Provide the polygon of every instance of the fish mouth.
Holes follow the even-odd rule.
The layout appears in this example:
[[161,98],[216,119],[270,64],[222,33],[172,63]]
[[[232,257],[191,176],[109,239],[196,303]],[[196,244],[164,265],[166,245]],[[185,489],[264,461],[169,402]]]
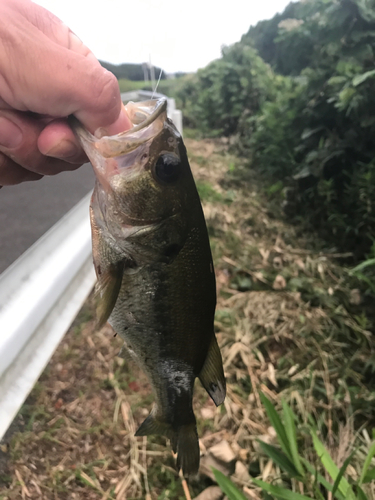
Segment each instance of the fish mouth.
[[137,103],[131,101],[125,106],[125,110],[126,110],[129,117],[134,126],[129,130],[118,135],[121,136],[139,131],[153,123],[162,113],[166,113],[167,109],[167,98],[161,98],[157,100],[152,100],[144,101]]
[[145,101],[137,103],[130,102],[124,107],[133,125],[131,129],[112,136],[104,135],[100,137],[96,137],[84,128],[77,118],[72,115],[68,118],[69,124],[78,137],[86,153],[95,152],[105,158],[114,158],[128,153],[134,150],[160,133],[163,127],[167,117],[167,101],[164,97],[160,99]]

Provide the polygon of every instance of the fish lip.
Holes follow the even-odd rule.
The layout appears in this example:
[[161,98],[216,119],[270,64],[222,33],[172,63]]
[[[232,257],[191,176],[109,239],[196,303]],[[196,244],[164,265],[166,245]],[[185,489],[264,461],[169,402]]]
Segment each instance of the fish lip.
[[118,156],[136,149],[139,145],[150,139],[148,138],[140,138],[124,150],[123,153],[117,153],[113,155],[109,153],[105,154],[108,148],[114,140],[117,145],[120,139],[125,139],[147,127],[153,123],[161,114],[166,112],[167,108],[167,98],[161,98],[142,102],[145,105],[154,106],[152,113],[144,120],[130,129],[115,135],[104,135],[99,138],[92,134],[84,128],[80,121],[73,115],[68,116],[68,123],[78,137],[81,142],[90,144],[107,157]]
[[118,134],[118,137],[123,137],[134,133],[145,128],[152,123],[163,113],[167,111],[167,98],[160,98],[160,99],[144,101],[143,104],[145,105],[149,104],[150,106],[155,103],[153,112],[144,120],[139,124],[135,126],[128,130]]

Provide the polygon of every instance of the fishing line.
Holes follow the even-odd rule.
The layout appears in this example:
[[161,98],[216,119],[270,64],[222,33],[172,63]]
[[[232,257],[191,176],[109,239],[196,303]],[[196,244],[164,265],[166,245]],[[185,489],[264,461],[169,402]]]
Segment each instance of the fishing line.
[[160,70],[160,71],[158,80],[153,91],[153,93],[151,99],[151,100],[153,99],[160,82],[163,71],[163,69]]

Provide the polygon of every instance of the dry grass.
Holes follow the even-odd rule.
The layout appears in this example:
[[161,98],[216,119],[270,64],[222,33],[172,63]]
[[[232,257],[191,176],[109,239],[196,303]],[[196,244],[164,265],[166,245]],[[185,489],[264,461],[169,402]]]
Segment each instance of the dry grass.
[[[282,395],[299,415],[304,452],[309,457],[311,443],[303,428],[313,420],[338,464],[342,464],[356,442],[364,452],[370,441],[366,429],[375,423],[372,409],[375,397],[372,376],[375,364],[374,345],[369,323],[358,304],[358,292],[349,291],[343,277],[343,270],[327,251],[319,253],[319,242],[311,235],[296,236],[298,231],[268,211],[261,184],[254,173],[243,168],[239,160],[229,155],[222,142],[186,140],[193,170],[199,185],[212,244],[218,283],[218,302],[215,326],[222,351],[228,386],[228,395],[222,408],[216,409],[202,388],[197,384],[194,404],[201,439],[202,465],[200,476],[188,484],[192,498],[213,483],[210,466],[214,465],[233,477],[249,498],[260,498],[251,481],[250,474],[267,479],[279,477],[280,471],[262,454],[256,440],[260,438],[270,443],[275,443],[275,432],[268,422],[259,397],[260,389],[278,406]],[[134,431],[149,412],[152,399],[147,381],[137,368],[116,357],[122,343],[108,326],[95,332],[91,299],[89,299],[52,359],[16,421],[20,429],[5,440],[0,452],[0,499],[73,499],[118,500],[135,498],[158,499],[186,499],[189,494],[174,468],[174,461],[164,437],[134,438]],[[354,461],[349,472],[354,476],[359,472]]]

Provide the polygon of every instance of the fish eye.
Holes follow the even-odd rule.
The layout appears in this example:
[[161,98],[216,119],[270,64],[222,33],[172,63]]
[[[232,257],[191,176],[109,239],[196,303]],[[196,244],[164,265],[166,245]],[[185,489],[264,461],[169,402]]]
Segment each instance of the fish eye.
[[165,153],[160,156],[157,160],[155,166],[155,175],[158,180],[164,183],[170,184],[175,182],[179,179],[181,172],[181,162],[179,158],[175,154],[171,153]]

